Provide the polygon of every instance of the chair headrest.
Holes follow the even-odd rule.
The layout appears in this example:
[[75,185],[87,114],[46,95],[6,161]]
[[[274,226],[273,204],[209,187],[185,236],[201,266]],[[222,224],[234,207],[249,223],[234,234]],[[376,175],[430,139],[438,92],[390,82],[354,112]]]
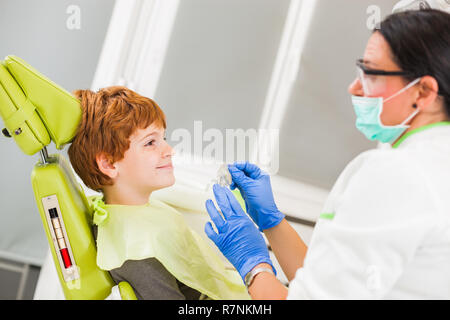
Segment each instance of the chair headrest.
[[2,132],[7,136],[12,136],[20,148],[25,154],[32,155],[39,151],[53,141],[57,149],[61,149],[74,138],[82,115],[82,111],[79,100],[62,88],[47,78],[23,60],[15,56],[8,56],[0,63],[0,116],[3,120],[6,128]]

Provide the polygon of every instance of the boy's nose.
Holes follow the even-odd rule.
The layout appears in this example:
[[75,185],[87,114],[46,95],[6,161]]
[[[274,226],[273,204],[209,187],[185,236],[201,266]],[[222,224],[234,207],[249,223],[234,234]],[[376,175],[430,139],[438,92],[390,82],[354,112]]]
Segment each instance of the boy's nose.
[[169,157],[174,155],[175,153],[174,149],[165,141],[164,142],[164,146],[162,152],[162,156],[165,157]]

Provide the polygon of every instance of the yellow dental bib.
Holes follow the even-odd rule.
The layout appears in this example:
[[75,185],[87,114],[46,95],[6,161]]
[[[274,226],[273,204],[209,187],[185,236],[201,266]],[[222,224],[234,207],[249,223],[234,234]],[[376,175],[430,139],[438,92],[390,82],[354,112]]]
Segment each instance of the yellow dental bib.
[[233,270],[227,270],[221,260],[203,239],[187,226],[182,215],[173,208],[160,201],[152,199],[148,204],[138,206],[116,205],[105,205],[99,196],[88,197],[94,210],[94,223],[98,225],[97,244],[97,265],[104,270],[111,270],[119,267],[127,260],[142,260],[148,258],[156,258],[175,277],[181,282],[213,299],[221,300],[234,299],[250,299],[247,291],[238,273]]

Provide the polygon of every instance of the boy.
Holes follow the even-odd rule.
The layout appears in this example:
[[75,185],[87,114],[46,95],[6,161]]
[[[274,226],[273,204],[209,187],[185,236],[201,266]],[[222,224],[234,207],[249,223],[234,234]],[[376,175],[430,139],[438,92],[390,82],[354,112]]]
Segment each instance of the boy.
[[83,114],[77,133],[68,150],[69,158],[74,169],[86,186],[103,194],[103,199],[99,197],[91,199],[94,210],[94,224],[98,225],[97,244],[97,263],[101,269],[108,270],[115,282],[126,281],[132,286],[138,299],[196,299],[207,297],[215,299],[244,299],[248,298],[245,288],[236,273],[227,270],[219,259],[202,239],[186,226],[180,215],[172,208],[158,201],[149,199],[152,192],[173,185],[175,181],[172,163],[173,150],[167,143],[165,137],[166,122],[164,113],[155,102],[124,87],[116,86],[102,89],[96,93],[89,90],[78,90],[73,93],[81,102]]

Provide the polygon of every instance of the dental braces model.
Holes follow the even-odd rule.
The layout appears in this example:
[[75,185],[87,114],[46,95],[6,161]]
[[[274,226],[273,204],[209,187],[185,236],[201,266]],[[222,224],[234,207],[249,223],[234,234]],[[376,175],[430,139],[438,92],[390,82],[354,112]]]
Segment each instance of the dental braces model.
[[211,180],[211,181],[207,186],[206,191],[210,190],[214,184],[218,184],[223,187],[227,187],[231,185],[232,181],[232,178],[230,172],[229,172],[227,164],[222,164],[218,169],[216,178]]

